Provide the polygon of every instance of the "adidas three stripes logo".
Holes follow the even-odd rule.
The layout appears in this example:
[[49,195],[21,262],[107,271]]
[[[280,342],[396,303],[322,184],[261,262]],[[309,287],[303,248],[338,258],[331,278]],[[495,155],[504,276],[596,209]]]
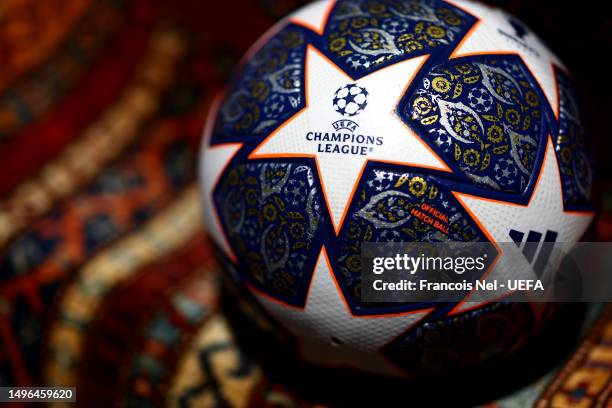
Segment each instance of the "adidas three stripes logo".
[[517,246],[517,247],[522,248],[522,252],[528,263],[532,265],[537,276],[540,277],[550,257],[553,247],[552,243],[556,242],[558,232],[547,230],[543,237],[542,233],[531,230],[528,232],[525,240],[525,233],[523,232],[512,229],[509,233],[510,237]]

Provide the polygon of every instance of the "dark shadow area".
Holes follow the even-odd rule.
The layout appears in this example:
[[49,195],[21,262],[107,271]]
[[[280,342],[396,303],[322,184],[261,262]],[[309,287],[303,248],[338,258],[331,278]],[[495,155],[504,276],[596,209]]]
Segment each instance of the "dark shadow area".
[[238,343],[250,359],[261,365],[267,378],[273,383],[281,384],[304,400],[314,403],[326,404],[337,407],[376,406],[395,406],[422,402],[430,406],[470,407],[504,397],[534,382],[563,362],[576,345],[578,334],[584,318],[585,304],[576,303],[563,305],[556,318],[546,322],[540,333],[529,340],[526,346],[508,358],[469,368],[462,368],[443,374],[418,376],[418,379],[408,381],[374,376],[341,369],[324,369],[302,363],[293,351],[295,344],[291,338],[264,332],[255,324],[252,317],[263,312],[256,310],[244,312],[225,288],[222,298],[222,305]]

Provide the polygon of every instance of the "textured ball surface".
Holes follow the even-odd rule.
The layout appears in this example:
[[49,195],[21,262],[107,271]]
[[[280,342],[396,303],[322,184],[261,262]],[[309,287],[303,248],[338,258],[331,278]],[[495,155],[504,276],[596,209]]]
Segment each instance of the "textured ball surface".
[[[208,228],[234,280],[251,292],[269,314],[296,339],[304,361],[325,366],[348,366],[379,374],[399,376],[424,370],[473,365],[515,351],[542,321],[542,305],[470,302],[469,296],[457,304],[373,304],[360,301],[361,242],[461,241],[514,242],[519,246],[531,239],[576,242],[591,223],[592,167],[574,88],[562,64],[527,27],[501,11],[474,2],[431,0],[409,1],[373,1],[341,0],[314,2],[290,16],[261,38],[248,54],[231,87],[211,110],[202,149],[201,182]],[[530,258],[522,265],[510,265],[500,253],[486,274],[493,279],[513,267],[530,267]],[[425,221],[421,208],[431,208],[441,215],[436,223]]]

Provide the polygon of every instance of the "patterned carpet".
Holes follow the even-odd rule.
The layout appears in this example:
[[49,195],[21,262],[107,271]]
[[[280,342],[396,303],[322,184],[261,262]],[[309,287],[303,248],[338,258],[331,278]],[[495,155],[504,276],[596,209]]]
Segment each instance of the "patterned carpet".
[[[4,170],[0,182],[0,386],[54,385],[77,386],[79,403],[84,406],[228,406],[293,407],[320,406],[321,402],[299,393],[269,375],[239,347],[220,301],[219,270],[202,227],[201,209],[195,176],[199,141],[207,107],[245,50],[274,21],[297,6],[300,1],[237,0],[230,20],[225,2],[126,0],[6,0],[0,3],[0,158]],[[604,305],[569,358],[533,384],[490,402],[486,407],[571,407],[612,406],[612,308]],[[612,208],[604,208],[594,231],[601,240],[612,238]],[[527,10],[528,2],[503,2],[519,14]],[[596,88],[591,103],[604,103]],[[228,20],[241,30],[228,30]],[[602,123],[596,119],[593,128],[602,129]],[[612,207],[609,196],[603,201]]]

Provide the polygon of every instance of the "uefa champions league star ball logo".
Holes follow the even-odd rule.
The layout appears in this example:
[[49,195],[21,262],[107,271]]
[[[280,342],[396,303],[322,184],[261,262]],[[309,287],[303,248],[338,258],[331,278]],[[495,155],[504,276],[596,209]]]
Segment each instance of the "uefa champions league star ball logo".
[[341,87],[335,92],[333,100],[333,106],[336,111],[344,116],[352,117],[362,112],[367,105],[367,99],[368,93],[366,89],[355,84],[348,84]]

